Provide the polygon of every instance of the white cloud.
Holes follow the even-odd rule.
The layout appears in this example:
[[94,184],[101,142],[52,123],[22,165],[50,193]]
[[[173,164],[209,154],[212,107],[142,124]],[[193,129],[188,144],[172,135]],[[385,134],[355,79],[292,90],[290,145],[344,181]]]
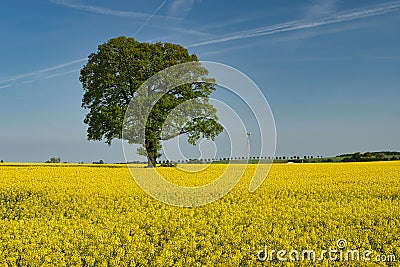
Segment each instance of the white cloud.
[[[278,35],[268,39],[263,40],[259,42],[248,42],[241,44],[231,46],[227,47],[219,47],[214,50],[207,50],[207,52],[201,54],[202,57],[211,57],[215,55],[220,55],[224,53],[230,52],[243,49],[250,49],[256,46],[264,46],[268,44],[278,44],[290,42],[307,39],[311,38],[318,35],[323,35],[330,34],[357,29],[363,27],[367,27],[367,23],[358,23],[356,24],[348,25],[338,28],[324,28],[326,29],[320,28],[313,32],[308,31],[298,32],[294,34],[283,36]],[[292,57],[293,61],[298,60],[293,58]],[[284,58],[279,60],[285,60]],[[346,57],[347,60],[349,57]]]
[[192,9],[195,3],[199,3],[202,1],[200,0],[173,0],[169,7],[169,13],[171,16],[178,17],[185,17]]
[[272,25],[254,29],[232,33],[218,38],[192,44],[186,47],[193,47],[226,42],[234,40],[242,39],[261,36],[304,29],[308,29],[322,26],[332,24],[350,21],[385,14],[391,12],[400,11],[400,1],[397,1],[367,9],[360,9],[339,13],[311,21],[300,20],[287,22],[285,23]]
[[331,15],[336,11],[337,1],[335,0],[317,0],[319,1],[315,1],[312,5],[306,7],[305,10],[305,15],[304,13],[305,18],[314,19],[324,17]]
[[[391,12],[395,12],[400,10],[400,1],[396,1],[366,9],[361,9],[338,13],[310,21],[300,20],[277,24],[254,29],[232,33],[218,38],[211,39],[193,44],[186,47],[196,47],[211,44],[221,43],[241,39],[267,35],[272,35],[277,33],[293,31],[304,29],[310,29],[325,25],[349,21],[385,14]],[[0,80],[0,89],[9,87],[13,85],[20,85],[25,78],[32,77],[45,73],[64,68],[87,60],[87,58],[82,58],[47,68],[31,72],[18,75]],[[110,10],[92,6],[86,6],[73,4],[69,1],[65,0],[49,0],[72,8],[85,9],[92,12],[105,14],[127,16],[136,16],[137,12],[130,12]],[[177,11],[180,7],[186,10],[191,10],[192,6],[197,0],[188,0],[191,4],[183,4],[181,0],[175,0],[172,4]],[[331,6],[324,8],[320,6],[318,11],[312,11],[316,14],[324,14],[333,10]],[[78,70],[69,71],[52,74],[45,77],[47,79],[71,73]],[[184,33],[205,36],[211,36],[208,34],[187,29]],[[148,14],[138,13],[140,17],[149,19]],[[165,0],[156,10],[154,14],[165,4]],[[171,30],[179,31],[179,28],[171,28]],[[153,25],[151,27],[157,27]]]
[[[152,15],[147,13],[140,12],[128,11],[116,10],[98,6],[88,5],[83,4],[75,2],[76,1],[66,0],[50,0],[50,2],[70,8],[74,9],[88,12],[93,13],[107,15],[132,18],[146,20],[153,16]],[[172,19],[176,19],[176,18],[165,16],[158,15],[154,15],[154,17]]]

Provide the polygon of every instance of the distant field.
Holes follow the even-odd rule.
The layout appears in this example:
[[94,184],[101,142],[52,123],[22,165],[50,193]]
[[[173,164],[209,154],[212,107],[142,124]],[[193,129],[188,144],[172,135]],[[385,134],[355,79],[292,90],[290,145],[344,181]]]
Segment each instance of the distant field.
[[[253,193],[247,192],[252,173],[256,165],[250,164],[238,185],[225,197],[203,207],[183,208],[169,206],[150,197],[139,188],[124,165],[0,164],[0,266],[218,266],[265,266],[270,263],[257,260],[257,253],[267,246],[269,250],[301,251],[305,249],[319,251],[331,248],[337,249],[337,240],[346,239],[348,249],[371,250],[371,262],[352,260],[344,262],[335,262],[325,258],[311,263],[316,266],[365,266],[385,257],[386,262],[378,262],[384,266],[397,266],[400,256],[400,162],[280,164],[273,165],[269,175],[261,187]],[[213,176],[191,175],[169,168],[160,168],[170,181],[186,185],[197,185],[214,180]],[[216,177],[227,167],[222,164],[214,164],[209,167]],[[299,262],[287,261],[284,266],[308,266],[310,262],[306,260],[302,261],[300,256]],[[274,253],[272,263],[277,266],[284,265]],[[145,170],[141,165],[137,165],[137,173]]]

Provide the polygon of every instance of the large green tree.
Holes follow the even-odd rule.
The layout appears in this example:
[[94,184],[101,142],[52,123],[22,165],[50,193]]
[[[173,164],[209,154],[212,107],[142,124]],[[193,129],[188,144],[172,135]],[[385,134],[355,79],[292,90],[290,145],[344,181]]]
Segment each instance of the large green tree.
[[[159,88],[164,86],[162,81],[148,87],[146,95],[138,95],[138,89],[155,74],[167,68],[181,63],[198,62],[197,56],[188,52],[184,47],[176,44],[158,42],[154,44],[136,41],[135,39],[121,36],[110,40],[98,46],[97,52],[90,54],[87,63],[80,72],[80,80],[85,91],[82,100],[82,107],[90,110],[83,121],[88,125],[87,134],[88,140],[104,140],[110,145],[113,139],[121,139],[124,122],[125,114],[133,98],[147,97],[152,102],[152,93],[160,92]],[[199,81],[181,85],[165,92],[152,106],[151,111],[144,125],[145,131],[143,139],[139,138],[138,133],[133,130],[144,126],[140,122],[140,117],[131,116],[134,120],[129,120],[130,133],[127,138],[130,143],[142,144],[142,149],[138,151],[146,154],[150,166],[155,166],[161,147],[161,141],[170,139],[182,134],[187,134],[192,145],[201,137],[213,139],[222,132],[223,128],[217,121],[216,110],[208,101],[208,97],[215,89],[214,80],[207,77],[208,71],[199,64],[189,76],[197,76]],[[141,103],[147,102],[145,99],[135,102],[135,110],[141,110]],[[194,105],[189,105],[192,112],[188,112],[188,105],[183,105],[188,101],[196,101]],[[170,116],[169,114],[178,108],[179,116]]]

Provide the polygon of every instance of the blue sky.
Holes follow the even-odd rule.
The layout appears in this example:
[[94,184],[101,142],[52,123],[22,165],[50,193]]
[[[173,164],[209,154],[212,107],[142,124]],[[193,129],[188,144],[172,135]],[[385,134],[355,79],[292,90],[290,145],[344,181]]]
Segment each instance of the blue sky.
[[78,79],[80,70],[89,54],[96,51],[98,45],[111,38],[123,35],[149,42],[171,42],[183,45],[202,60],[221,62],[242,71],[255,82],[267,98],[275,119],[277,132],[277,155],[323,155],[327,156],[356,151],[400,150],[400,111],[398,103],[400,96],[400,1],[346,1],[342,0],[304,1],[273,1],[141,0],[94,1],[90,0],[40,0],[36,1],[4,0],[0,2],[0,31],[2,38],[0,45],[0,159],[7,161],[43,161],[57,155],[66,161],[82,161],[89,162],[102,159],[108,162],[118,162],[124,159],[120,142],[116,141],[111,147],[101,142],[86,141],[86,127],[82,122],[86,112],[80,108],[83,91]]

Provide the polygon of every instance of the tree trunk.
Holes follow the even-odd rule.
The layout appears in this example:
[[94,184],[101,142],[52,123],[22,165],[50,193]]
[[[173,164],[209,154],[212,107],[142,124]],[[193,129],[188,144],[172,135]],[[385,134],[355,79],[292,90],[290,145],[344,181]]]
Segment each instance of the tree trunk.
[[145,141],[145,146],[147,153],[148,162],[148,166],[149,168],[153,168],[156,167],[157,152],[153,150],[155,149],[154,144],[152,141]]
[[156,157],[153,155],[156,153],[150,152],[148,155],[148,167],[152,168],[155,167],[156,167]]

